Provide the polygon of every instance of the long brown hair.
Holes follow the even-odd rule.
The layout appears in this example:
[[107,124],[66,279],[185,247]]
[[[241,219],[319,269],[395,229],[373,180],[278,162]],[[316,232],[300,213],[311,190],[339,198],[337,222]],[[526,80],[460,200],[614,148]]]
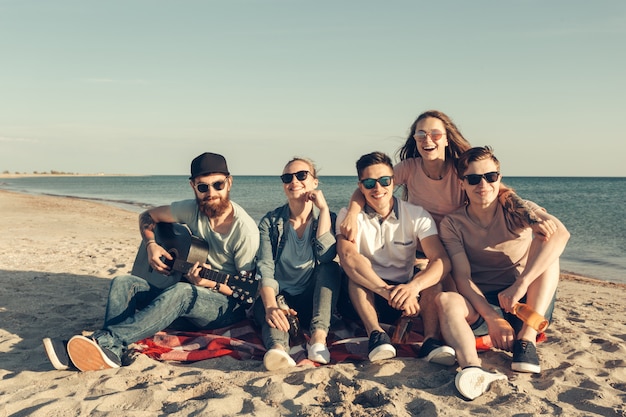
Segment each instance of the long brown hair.
[[417,148],[416,142],[414,138],[417,124],[422,120],[428,118],[435,118],[440,120],[443,124],[445,128],[448,141],[448,145],[446,148],[446,156],[455,164],[461,154],[471,148],[470,143],[466,140],[450,117],[438,110],[428,110],[419,115],[411,126],[406,142],[398,151],[398,157],[402,160],[421,157]]

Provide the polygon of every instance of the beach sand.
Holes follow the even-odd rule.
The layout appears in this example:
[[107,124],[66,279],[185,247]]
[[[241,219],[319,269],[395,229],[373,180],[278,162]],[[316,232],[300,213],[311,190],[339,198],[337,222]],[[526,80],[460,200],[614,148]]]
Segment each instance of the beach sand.
[[254,360],[242,361],[225,357],[187,364],[155,361],[142,354],[130,366],[99,372],[56,371],[48,361],[41,342],[42,337],[67,338],[84,330],[93,330],[101,327],[110,278],[130,271],[139,242],[137,214],[98,203],[78,199],[27,195],[0,190],[0,256],[0,416],[146,416],[161,415],[348,416],[471,416],[480,414],[504,416],[626,416],[626,359],[625,286],[573,276],[564,276],[560,284],[554,320],[547,332],[548,340],[537,347],[543,368],[540,375],[518,374],[510,371],[510,354],[498,351],[481,353],[484,366],[505,373],[509,380],[493,383],[489,392],[473,401],[462,400],[454,386],[455,368],[436,365],[410,358],[389,360],[377,365],[365,361],[317,367],[299,367],[288,371],[266,372],[261,362]]

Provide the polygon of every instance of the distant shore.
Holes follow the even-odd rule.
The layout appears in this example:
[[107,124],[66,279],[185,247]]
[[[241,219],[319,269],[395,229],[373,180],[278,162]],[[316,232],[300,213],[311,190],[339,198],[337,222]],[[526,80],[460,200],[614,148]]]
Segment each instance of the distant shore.
[[93,174],[77,173],[17,173],[0,173],[0,179],[5,178],[20,178],[43,177],[104,177],[127,176],[135,176],[128,174],[113,174],[97,173]]

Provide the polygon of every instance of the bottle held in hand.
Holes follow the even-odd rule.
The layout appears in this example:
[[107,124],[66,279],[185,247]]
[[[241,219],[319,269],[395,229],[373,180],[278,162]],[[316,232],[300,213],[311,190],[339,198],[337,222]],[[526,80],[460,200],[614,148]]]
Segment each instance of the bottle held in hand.
[[513,308],[513,314],[514,314],[528,325],[530,326],[539,332],[544,332],[547,328],[549,323],[547,319],[540,314],[535,311],[529,306],[523,303],[517,303]]
[[287,318],[290,326],[289,331],[291,345],[299,345],[305,343],[306,340],[302,331],[299,321],[298,317],[290,312],[290,308],[287,303],[283,295],[278,295],[276,298],[278,307],[281,309]]

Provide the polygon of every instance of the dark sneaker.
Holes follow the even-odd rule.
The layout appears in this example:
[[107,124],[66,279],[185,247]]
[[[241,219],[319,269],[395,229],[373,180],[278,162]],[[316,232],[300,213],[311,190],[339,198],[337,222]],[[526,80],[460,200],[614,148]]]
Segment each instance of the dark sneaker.
[[392,344],[391,344],[389,336],[384,332],[377,331],[373,331],[370,335],[368,346],[368,356],[369,360],[373,362],[392,358],[396,356],[396,351]]
[[91,339],[80,335],[71,338],[67,345],[67,350],[72,363],[81,371],[90,371],[117,368],[121,367],[121,360],[117,355],[108,349],[99,346],[98,343]]
[[515,340],[513,348],[513,358],[511,366],[511,370],[519,372],[536,373],[541,373],[539,361],[537,354],[535,345],[529,341],[523,340]]
[[429,362],[449,366],[454,365],[456,361],[455,350],[451,347],[436,339],[432,338],[429,338],[425,341],[424,341],[418,354],[418,358],[422,358]]
[[67,351],[67,341],[63,341],[56,339],[48,338],[44,338],[43,343],[46,353],[53,367],[58,370],[66,370],[70,367],[71,363]]
[[506,375],[486,371],[479,367],[467,367],[458,372],[455,378],[455,385],[460,394],[467,399],[472,400],[484,394],[489,388],[492,382],[499,380],[507,380]]

